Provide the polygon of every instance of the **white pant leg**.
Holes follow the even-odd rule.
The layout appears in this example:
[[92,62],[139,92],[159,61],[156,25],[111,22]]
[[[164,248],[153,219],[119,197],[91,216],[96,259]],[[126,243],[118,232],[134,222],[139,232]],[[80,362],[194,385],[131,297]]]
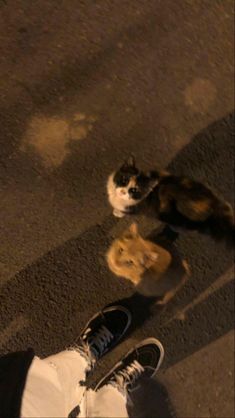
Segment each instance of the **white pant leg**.
[[80,403],[86,388],[78,382],[84,381],[86,376],[86,371],[90,368],[86,360],[76,351],[64,351],[55,355],[46,358],[42,360],[35,357],[31,365],[27,376],[25,388],[23,395],[21,414],[22,418],[29,417],[54,417],[67,417],[70,412]]
[[124,418],[128,417],[127,409],[126,405],[127,401],[127,398],[125,394],[120,392],[115,386],[109,384],[104,386],[96,392],[92,390],[87,390],[84,396],[80,405],[80,411],[79,418],[90,418],[92,417],[109,418],[113,417],[118,418]]

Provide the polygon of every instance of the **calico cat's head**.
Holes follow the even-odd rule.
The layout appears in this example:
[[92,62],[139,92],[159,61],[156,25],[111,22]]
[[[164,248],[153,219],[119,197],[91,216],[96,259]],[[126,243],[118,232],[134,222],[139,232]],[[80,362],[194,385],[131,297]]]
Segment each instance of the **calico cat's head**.
[[143,199],[152,189],[153,185],[156,185],[159,175],[157,171],[152,171],[145,173],[139,170],[136,166],[134,158],[131,156],[122,165],[113,175],[113,182],[117,193],[119,197],[125,200],[131,200],[137,203]]
[[128,230],[124,232],[124,234],[113,242],[107,254],[107,258],[108,264],[110,268],[113,272],[119,276],[125,277],[130,279],[138,277],[142,275],[146,269],[150,268],[154,264],[155,264],[158,258],[158,254],[153,248],[150,242],[142,238],[138,232],[137,224],[133,223]]

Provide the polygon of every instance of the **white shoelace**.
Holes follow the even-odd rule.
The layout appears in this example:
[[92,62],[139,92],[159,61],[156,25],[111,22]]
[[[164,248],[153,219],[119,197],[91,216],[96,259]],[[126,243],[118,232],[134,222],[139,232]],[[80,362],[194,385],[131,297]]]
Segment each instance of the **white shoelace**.
[[88,328],[85,334],[84,333],[83,339],[81,345],[77,346],[75,350],[79,351],[83,356],[85,353],[86,359],[87,357],[90,363],[93,367],[98,358],[100,358],[103,353],[104,353],[106,348],[113,338],[114,337],[112,333],[103,325],[102,325],[100,329],[93,335],[87,338],[87,334],[91,331]]
[[140,376],[144,371],[144,369],[142,365],[136,360],[135,359],[132,363],[125,368],[117,372],[113,378],[112,377],[112,381],[116,382],[122,389],[127,389],[125,388],[129,385],[133,386],[132,385]]

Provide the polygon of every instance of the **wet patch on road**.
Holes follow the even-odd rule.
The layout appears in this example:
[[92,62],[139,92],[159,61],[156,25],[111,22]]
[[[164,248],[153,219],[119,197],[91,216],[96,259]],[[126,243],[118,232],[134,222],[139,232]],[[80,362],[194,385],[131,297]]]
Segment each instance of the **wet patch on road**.
[[72,141],[79,141],[85,139],[93,127],[93,123],[96,121],[94,117],[87,116],[82,113],[77,113],[69,120],[57,117],[35,116],[33,117],[30,122],[21,146],[21,151],[26,152],[36,152],[40,157],[45,168],[52,169],[61,165],[65,159],[70,153],[70,145]]

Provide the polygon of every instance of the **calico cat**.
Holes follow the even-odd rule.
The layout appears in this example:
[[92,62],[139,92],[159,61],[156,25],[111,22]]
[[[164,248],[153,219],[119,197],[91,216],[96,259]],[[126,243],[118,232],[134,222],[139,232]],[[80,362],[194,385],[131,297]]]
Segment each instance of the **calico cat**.
[[186,177],[173,175],[165,171],[161,172],[156,171],[144,172],[140,171],[136,166],[132,156],[128,161],[123,164],[118,170],[110,175],[107,184],[108,199],[113,209],[113,215],[120,217],[140,211],[143,211],[174,227],[179,227],[194,230],[211,235],[216,240],[224,240],[228,243],[234,245],[235,239],[234,214],[232,208],[229,204],[219,197],[208,187],[201,183]]
[[177,269],[172,253],[161,246],[156,244],[151,241],[142,238],[138,231],[138,226],[134,223],[130,227],[122,236],[113,242],[107,253],[107,260],[110,270],[118,276],[123,277],[129,280],[135,285],[138,292],[149,297],[158,297],[158,304],[164,305],[172,298],[185,282],[189,275],[189,269],[185,261],[178,263]]

